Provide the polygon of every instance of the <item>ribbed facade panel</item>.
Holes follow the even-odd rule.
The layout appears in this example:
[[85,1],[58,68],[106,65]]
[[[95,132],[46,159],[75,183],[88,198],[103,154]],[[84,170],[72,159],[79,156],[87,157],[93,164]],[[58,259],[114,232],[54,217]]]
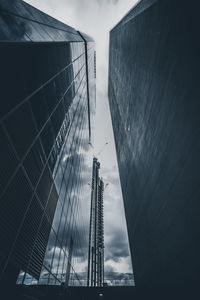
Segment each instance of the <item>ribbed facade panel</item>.
[[200,141],[199,137],[200,127],[200,120],[199,116],[200,106],[199,72],[200,68],[199,51],[199,3],[195,0],[191,6],[188,1],[164,0],[142,0],[110,31],[109,78],[109,99],[122,189],[136,286],[177,286],[185,287],[191,285],[198,286],[198,279],[200,275],[200,261],[199,257],[200,247],[200,224],[199,220],[200,209],[199,194],[200,178]]

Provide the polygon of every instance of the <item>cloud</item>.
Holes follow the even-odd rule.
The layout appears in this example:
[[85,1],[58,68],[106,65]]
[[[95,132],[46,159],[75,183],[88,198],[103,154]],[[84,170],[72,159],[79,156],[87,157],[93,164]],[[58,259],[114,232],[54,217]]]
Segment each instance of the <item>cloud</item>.
[[107,275],[108,276],[113,273],[117,271],[116,268],[111,265],[105,265],[105,269],[104,270]]
[[97,0],[98,3],[100,3],[98,4],[102,6],[103,4],[104,6],[110,4],[116,5],[119,1],[120,0]]
[[123,231],[119,232],[119,231],[114,232],[113,230],[113,233],[110,239],[108,240],[107,245],[107,251],[105,259],[106,261],[111,259],[116,262],[119,262],[121,258],[128,257],[130,254],[128,250],[127,244],[127,240]]
[[106,261],[105,265],[104,282],[107,282],[108,285],[129,285],[134,285],[134,279],[132,271],[132,270],[130,267],[130,272],[124,271],[126,272],[120,271],[122,272],[118,271],[116,266],[114,266],[112,262],[108,263]]

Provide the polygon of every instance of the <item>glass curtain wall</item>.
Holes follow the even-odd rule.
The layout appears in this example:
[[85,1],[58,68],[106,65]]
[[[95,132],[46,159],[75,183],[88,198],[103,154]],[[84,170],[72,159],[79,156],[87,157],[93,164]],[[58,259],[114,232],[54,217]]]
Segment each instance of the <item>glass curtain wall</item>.
[[[31,284],[60,284],[63,282],[68,285],[86,285],[87,252],[88,246],[90,202],[84,195],[87,191],[87,182],[90,182],[91,170],[90,166],[85,163],[86,158],[89,147],[88,112],[87,81],[85,58],[85,45],[81,42],[70,43],[71,57],[72,63],[69,67],[70,71],[66,69],[71,74],[72,80],[63,98],[63,103],[67,108],[67,112],[63,123],[50,152],[48,162],[53,174],[53,178],[54,182],[53,187],[58,195],[58,199],[54,217],[50,232],[49,240],[39,280],[37,280],[28,273],[22,271],[18,278],[18,283]],[[90,47],[88,47],[88,66],[90,82],[89,81],[90,90],[95,89],[94,72],[94,43],[90,43]],[[81,264],[86,267],[79,274]],[[88,172],[83,172],[83,168],[88,168]],[[56,84],[60,84],[58,79]]]
[[1,93],[2,99],[0,115],[1,163],[0,182],[0,238],[2,242],[0,249],[0,280],[7,282],[15,283],[18,275],[18,283],[60,284],[64,281],[66,285],[79,284],[84,284],[86,277],[86,272],[89,224],[89,206],[88,187],[87,183],[91,181],[91,169],[92,163],[87,156],[91,140],[91,125],[90,118],[94,110],[89,109],[95,104],[95,79],[94,58],[95,54],[93,40],[86,35],[84,39],[81,34],[71,27],[45,14],[20,0],[0,2],[0,42],[1,53],[0,60],[2,78]]

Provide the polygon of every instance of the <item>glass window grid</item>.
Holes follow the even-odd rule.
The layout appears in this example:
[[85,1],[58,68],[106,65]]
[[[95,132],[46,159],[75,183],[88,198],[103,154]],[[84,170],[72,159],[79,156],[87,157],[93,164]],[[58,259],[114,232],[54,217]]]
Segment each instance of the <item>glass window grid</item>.
[[73,61],[82,54],[82,55],[86,53],[85,52],[84,42],[73,42],[69,45],[71,46],[71,51],[72,59]]
[[80,185],[79,186],[80,188]]
[[[71,200],[70,202],[72,206],[73,211],[74,211],[73,207],[73,203],[71,203]],[[80,157],[79,158],[80,160]]]
[[[63,151],[65,154],[66,156],[65,148],[66,150],[66,145],[63,149]],[[70,150],[73,144],[73,140],[71,143]],[[59,168],[58,171],[61,167],[61,162],[59,165]],[[76,124],[74,124],[75,126],[73,127],[77,128]],[[62,152],[61,158],[62,160],[63,154]],[[68,142],[67,145],[68,147]],[[55,179],[56,181],[56,176]],[[72,134],[72,136],[73,136],[73,135]],[[68,140],[67,139],[67,141],[68,141]],[[70,143],[69,144],[70,146]],[[69,151],[69,153],[70,153],[70,152]],[[62,172],[63,174],[63,171]],[[64,178],[64,177],[63,176],[63,178]]]
[[[83,89],[83,85],[82,84],[85,77],[85,73],[82,78],[79,86],[77,90],[74,98],[73,103],[70,107],[68,113],[71,117],[71,120],[68,132],[66,135],[65,142],[64,144],[66,144],[66,142],[70,143],[70,138],[73,136],[72,131],[74,127],[72,126],[75,119],[76,113],[76,111],[78,107],[79,101],[81,96],[78,93],[79,89]],[[62,150],[58,156],[56,164],[54,170],[53,174],[54,178],[55,178],[57,170],[58,167],[61,162],[61,158]],[[71,137],[70,136],[71,134]],[[64,146],[63,147],[64,149]]]
[[[78,231],[74,231],[77,233],[73,236],[75,236],[74,240],[76,244],[77,241],[77,244],[75,248],[76,249],[78,249],[78,245],[80,244],[79,241],[79,237],[78,239],[79,235],[79,231],[77,230]],[[78,196],[80,193],[80,185],[78,186],[79,188]],[[87,248],[86,251],[85,255],[86,254],[85,256],[87,256]],[[75,218],[76,222],[77,224],[77,218]],[[83,221],[82,223],[82,227],[84,225]],[[88,226],[89,228],[89,224],[87,224]],[[75,223],[74,226],[76,226]],[[74,266],[74,261],[73,264]],[[78,228],[80,228],[79,226]]]
[[[81,99],[78,98],[80,98],[78,92],[77,93],[74,100],[74,105],[70,107],[69,115],[70,114],[72,114],[72,116],[69,129],[67,134],[66,139],[69,142],[67,143],[71,143],[70,139],[71,139],[73,135],[72,132],[73,128],[74,130],[74,126],[72,126],[74,122],[76,113],[76,111],[78,108],[77,102]],[[58,160],[57,164],[58,166],[61,162],[61,156],[62,152],[61,151],[60,158]],[[73,110],[73,115],[71,112],[72,108]],[[53,173],[55,174],[56,171]],[[56,170],[56,168],[54,169]],[[53,176],[55,177],[55,175]],[[69,136],[70,135],[72,136]]]

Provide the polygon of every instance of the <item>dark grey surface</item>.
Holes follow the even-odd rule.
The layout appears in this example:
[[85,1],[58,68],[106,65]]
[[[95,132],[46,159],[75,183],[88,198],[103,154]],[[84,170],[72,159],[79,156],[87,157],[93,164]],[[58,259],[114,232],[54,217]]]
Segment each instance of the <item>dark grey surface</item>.
[[200,26],[198,1],[194,1],[192,5],[187,1],[161,0],[163,1],[142,1],[147,8],[142,10],[139,14],[132,11],[110,32],[109,83],[109,99],[122,187],[136,286],[170,285],[179,286],[198,284],[200,276],[200,145],[200,87],[199,30]]
[[[19,300],[29,299],[28,296],[33,297],[37,300],[55,300],[53,299],[62,300],[66,299],[71,300],[97,300],[101,299],[108,300],[114,299],[119,300],[127,299],[126,300],[166,300],[172,299],[173,300],[199,299],[199,293],[198,288],[190,290],[187,286],[180,289],[160,289],[157,287],[154,289],[149,288],[145,289],[138,288],[133,286],[117,286],[95,287],[69,287],[65,290],[63,286],[39,286],[33,286],[29,287],[25,286],[21,287],[17,287],[17,289],[12,291],[14,292],[9,299],[13,298]],[[28,298],[21,298],[20,295],[26,295]]]

